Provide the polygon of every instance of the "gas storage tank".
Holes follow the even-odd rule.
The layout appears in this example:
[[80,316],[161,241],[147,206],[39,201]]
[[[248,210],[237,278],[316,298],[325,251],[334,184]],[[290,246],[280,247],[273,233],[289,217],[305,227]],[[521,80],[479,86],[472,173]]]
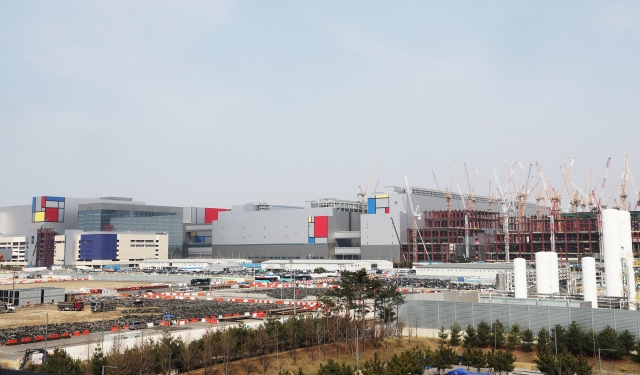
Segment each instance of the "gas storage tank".
[[535,255],[536,275],[537,294],[552,294],[551,288],[550,271],[549,260],[550,262],[549,252],[537,252]]
[[583,297],[584,301],[592,302],[591,303],[592,308],[597,308],[597,294],[596,275],[595,258],[591,257],[582,257],[582,271]]
[[602,211],[602,223],[604,259],[606,296],[611,297],[622,297],[623,293],[621,261],[621,231],[620,210],[606,209]]
[[521,258],[515,258],[514,261],[514,280],[515,298],[527,298],[527,288],[526,267],[526,263],[525,259]]

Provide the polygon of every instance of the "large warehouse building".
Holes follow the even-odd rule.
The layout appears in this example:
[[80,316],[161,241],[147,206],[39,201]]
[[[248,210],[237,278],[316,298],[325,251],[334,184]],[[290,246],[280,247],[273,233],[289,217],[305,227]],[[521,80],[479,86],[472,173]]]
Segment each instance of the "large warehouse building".
[[[188,236],[185,232],[186,225],[205,225],[217,220],[218,213],[227,209],[221,208],[180,207],[148,205],[143,202],[134,201],[130,198],[109,197],[97,198],[77,198],[54,196],[40,196],[31,198],[29,205],[0,207],[0,256],[2,263],[20,266],[30,265],[40,267],[48,267],[54,264],[71,266],[79,260],[75,255],[62,257],[55,252],[63,237],[66,243],[75,243],[78,233],[88,233],[107,232],[117,235],[139,235],[145,233],[152,236],[165,234],[168,242],[160,248],[161,258],[174,257],[182,257],[188,250],[187,244],[207,241],[197,236]],[[86,256],[81,261],[97,261],[96,265],[102,264],[107,260],[102,257],[93,259]],[[140,255],[125,259],[139,259],[144,256]],[[154,254],[146,254],[152,257],[156,258]],[[211,257],[210,250],[206,256]]]

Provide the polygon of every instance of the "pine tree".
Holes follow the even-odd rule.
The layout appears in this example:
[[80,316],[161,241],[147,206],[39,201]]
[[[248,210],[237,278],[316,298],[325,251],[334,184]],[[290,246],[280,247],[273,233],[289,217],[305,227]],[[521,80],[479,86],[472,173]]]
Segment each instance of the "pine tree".
[[507,335],[507,347],[510,351],[515,349],[520,345],[521,341],[521,337],[520,326],[516,323],[511,326],[511,327]]
[[513,371],[515,367],[514,364],[516,360],[515,356],[509,351],[497,350],[492,349],[491,351],[487,353],[487,366],[492,369],[494,373],[501,374],[504,372],[509,372]]
[[464,347],[469,348],[470,348],[474,347],[478,345],[478,340],[476,331],[474,327],[470,324],[469,324],[466,330],[464,340]]
[[438,335],[440,339],[440,344],[446,344],[448,336],[449,336],[447,332],[445,330],[444,326],[442,326],[439,331]]
[[467,347],[463,353],[463,365],[476,369],[476,372],[480,372],[481,368],[485,368],[487,361],[487,357],[481,349],[471,347]]
[[635,342],[633,334],[632,335],[630,331],[626,330],[622,331],[618,336],[618,340],[622,348],[624,348],[623,354],[627,355],[633,350],[635,346]]
[[454,323],[450,328],[450,345],[453,346],[459,346],[461,341],[461,329],[460,325],[456,322],[454,322]]
[[526,329],[526,330],[522,332],[521,339],[521,349],[526,352],[527,352],[531,351],[534,345],[535,341],[535,336],[532,330],[528,329]]
[[484,320],[483,320],[478,324],[477,329],[477,343],[479,346],[486,347],[489,343],[489,342],[492,338],[492,333],[491,326]]
[[491,328],[492,328],[491,335],[491,339],[493,342],[489,344],[494,344],[495,348],[502,347],[506,341],[504,325],[499,321],[501,320],[497,319]]
[[543,327],[539,331],[537,335],[537,342],[536,346],[538,353],[546,348],[548,349],[551,342],[551,338],[547,329]]
[[600,348],[606,348],[616,350],[614,351],[610,351],[602,352],[601,356],[610,359],[614,358],[618,358],[624,354],[624,347],[620,343],[618,336],[613,328],[607,325],[603,330],[598,333],[597,337],[597,341]]

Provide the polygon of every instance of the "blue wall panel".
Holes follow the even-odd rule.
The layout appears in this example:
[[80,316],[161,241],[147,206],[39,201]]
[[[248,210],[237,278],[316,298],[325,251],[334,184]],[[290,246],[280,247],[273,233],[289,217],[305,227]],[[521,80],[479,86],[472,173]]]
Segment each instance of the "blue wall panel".
[[109,260],[117,258],[117,234],[92,234],[90,235],[81,235],[80,241],[79,258],[81,260]]
[[368,205],[367,214],[375,214],[376,212],[376,199],[374,198],[368,198]]

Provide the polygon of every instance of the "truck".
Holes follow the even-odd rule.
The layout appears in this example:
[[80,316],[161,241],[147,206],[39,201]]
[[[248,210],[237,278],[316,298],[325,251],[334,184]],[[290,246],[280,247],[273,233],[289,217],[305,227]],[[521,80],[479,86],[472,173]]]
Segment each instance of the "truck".
[[74,301],[72,302],[62,302],[57,305],[58,310],[61,311],[82,311],[84,308],[84,302],[82,301]]
[[0,314],[6,313],[10,313],[15,312],[15,307],[12,306],[14,305],[4,303],[0,303]]
[[211,284],[211,279],[209,278],[193,278],[195,279],[191,279],[191,285],[194,286],[207,286]]
[[116,310],[116,302],[110,301],[92,301],[91,304],[91,311],[93,312],[114,311]]

